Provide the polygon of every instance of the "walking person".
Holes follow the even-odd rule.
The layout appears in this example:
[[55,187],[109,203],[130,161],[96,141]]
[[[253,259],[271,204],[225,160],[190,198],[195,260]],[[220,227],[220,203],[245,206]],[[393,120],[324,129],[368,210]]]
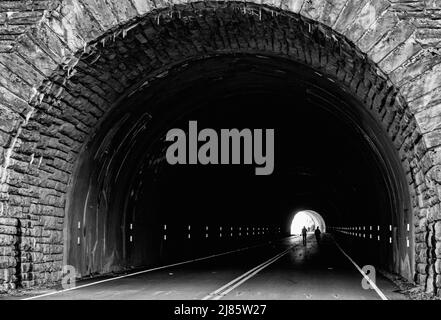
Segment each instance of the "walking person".
[[302,228],[302,229],[303,245],[306,246],[307,232],[307,230],[305,226]]
[[319,227],[317,227],[314,233],[315,233],[315,235],[317,243],[320,243],[321,236],[321,232]]

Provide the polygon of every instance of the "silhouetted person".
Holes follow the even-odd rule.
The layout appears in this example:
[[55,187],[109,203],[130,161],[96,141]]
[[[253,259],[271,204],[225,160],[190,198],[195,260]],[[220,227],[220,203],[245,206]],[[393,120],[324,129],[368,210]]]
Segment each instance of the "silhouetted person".
[[320,241],[321,236],[321,232],[319,228],[320,227],[317,227],[314,233],[315,233],[315,235],[317,243],[321,242]]
[[306,246],[307,230],[305,226],[302,228],[302,229],[303,245]]

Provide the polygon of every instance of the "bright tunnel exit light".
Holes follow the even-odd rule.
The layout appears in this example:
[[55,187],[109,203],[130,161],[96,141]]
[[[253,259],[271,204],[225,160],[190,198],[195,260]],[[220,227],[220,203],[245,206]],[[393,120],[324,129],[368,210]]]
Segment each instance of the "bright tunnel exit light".
[[314,230],[315,223],[311,216],[306,212],[304,211],[299,211],[295,216],[291,224],[291,235],[300,234],[301,234],[301,231],[304,226],[308,229],[308,231]]
[[301,231],[304,226],[306,227],[308,231],[314,231],[318,226],[323,233],[326,227],[323,219],[320,214],[316,213],[315,211],[307,210],[303,210],[296,213],[293,218],[291,223],[290,232],[291,235],[296,235],[301,234]]

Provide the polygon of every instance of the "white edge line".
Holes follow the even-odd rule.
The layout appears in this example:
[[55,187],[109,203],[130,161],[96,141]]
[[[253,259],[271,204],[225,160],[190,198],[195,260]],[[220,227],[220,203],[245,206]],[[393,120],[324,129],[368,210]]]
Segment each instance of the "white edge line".
[[354,261],[340,246],[334,239],[334,242],[339,249],[350,261],[357,269],[363,276],[366,280],[368,280],[370,285],[373,287],[376,292],[382,299],[383,300],[388,300],[388,299],[376,285],[369,277]]
[[[167,265],[145,270],[140,271],[124,275],[98,281],[87,284],[82,285],[71,288],[61,290],[21,299],[22,300],[31,300],[53,295],[62,293],[99,284],[128,277],[150,272],[176,266],[190,263],[204,260],[225,255],[237,252],[243,251],[262,246],[269,244],[265,243],[263,244],[257,245],[249,247],[246,247],[222,253],[185,261]],[[285,239],[293,237],[294,236],[290,236],[276,241],[281,241]],[[269,241],[270,245],[274,241]]]

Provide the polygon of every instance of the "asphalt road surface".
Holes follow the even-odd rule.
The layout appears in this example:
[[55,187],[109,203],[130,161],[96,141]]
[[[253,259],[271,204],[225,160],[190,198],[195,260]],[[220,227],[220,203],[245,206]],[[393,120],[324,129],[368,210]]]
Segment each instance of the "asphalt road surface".
[[139,273],[117,277],[77,282],[75,290],[50,290],[25,297],[33,299],[80,299],[84,300],[97,299],[151,299],[218,300],[222,299],[231,300],[271,300],[276,299],[289,300],[293,299],[332,300],[354,300],[405,299],[398,293],[394,292],[398,288],[377,273],[376,280],[376,289],[364,289],[362,285],[363,275],[351,260],[330,237],[325,237],[319,246],[312,235],[309,235],[307,245],[303,246],[300,237],[296,236],[240,251],[196,261],[154,270],[145,270]]

